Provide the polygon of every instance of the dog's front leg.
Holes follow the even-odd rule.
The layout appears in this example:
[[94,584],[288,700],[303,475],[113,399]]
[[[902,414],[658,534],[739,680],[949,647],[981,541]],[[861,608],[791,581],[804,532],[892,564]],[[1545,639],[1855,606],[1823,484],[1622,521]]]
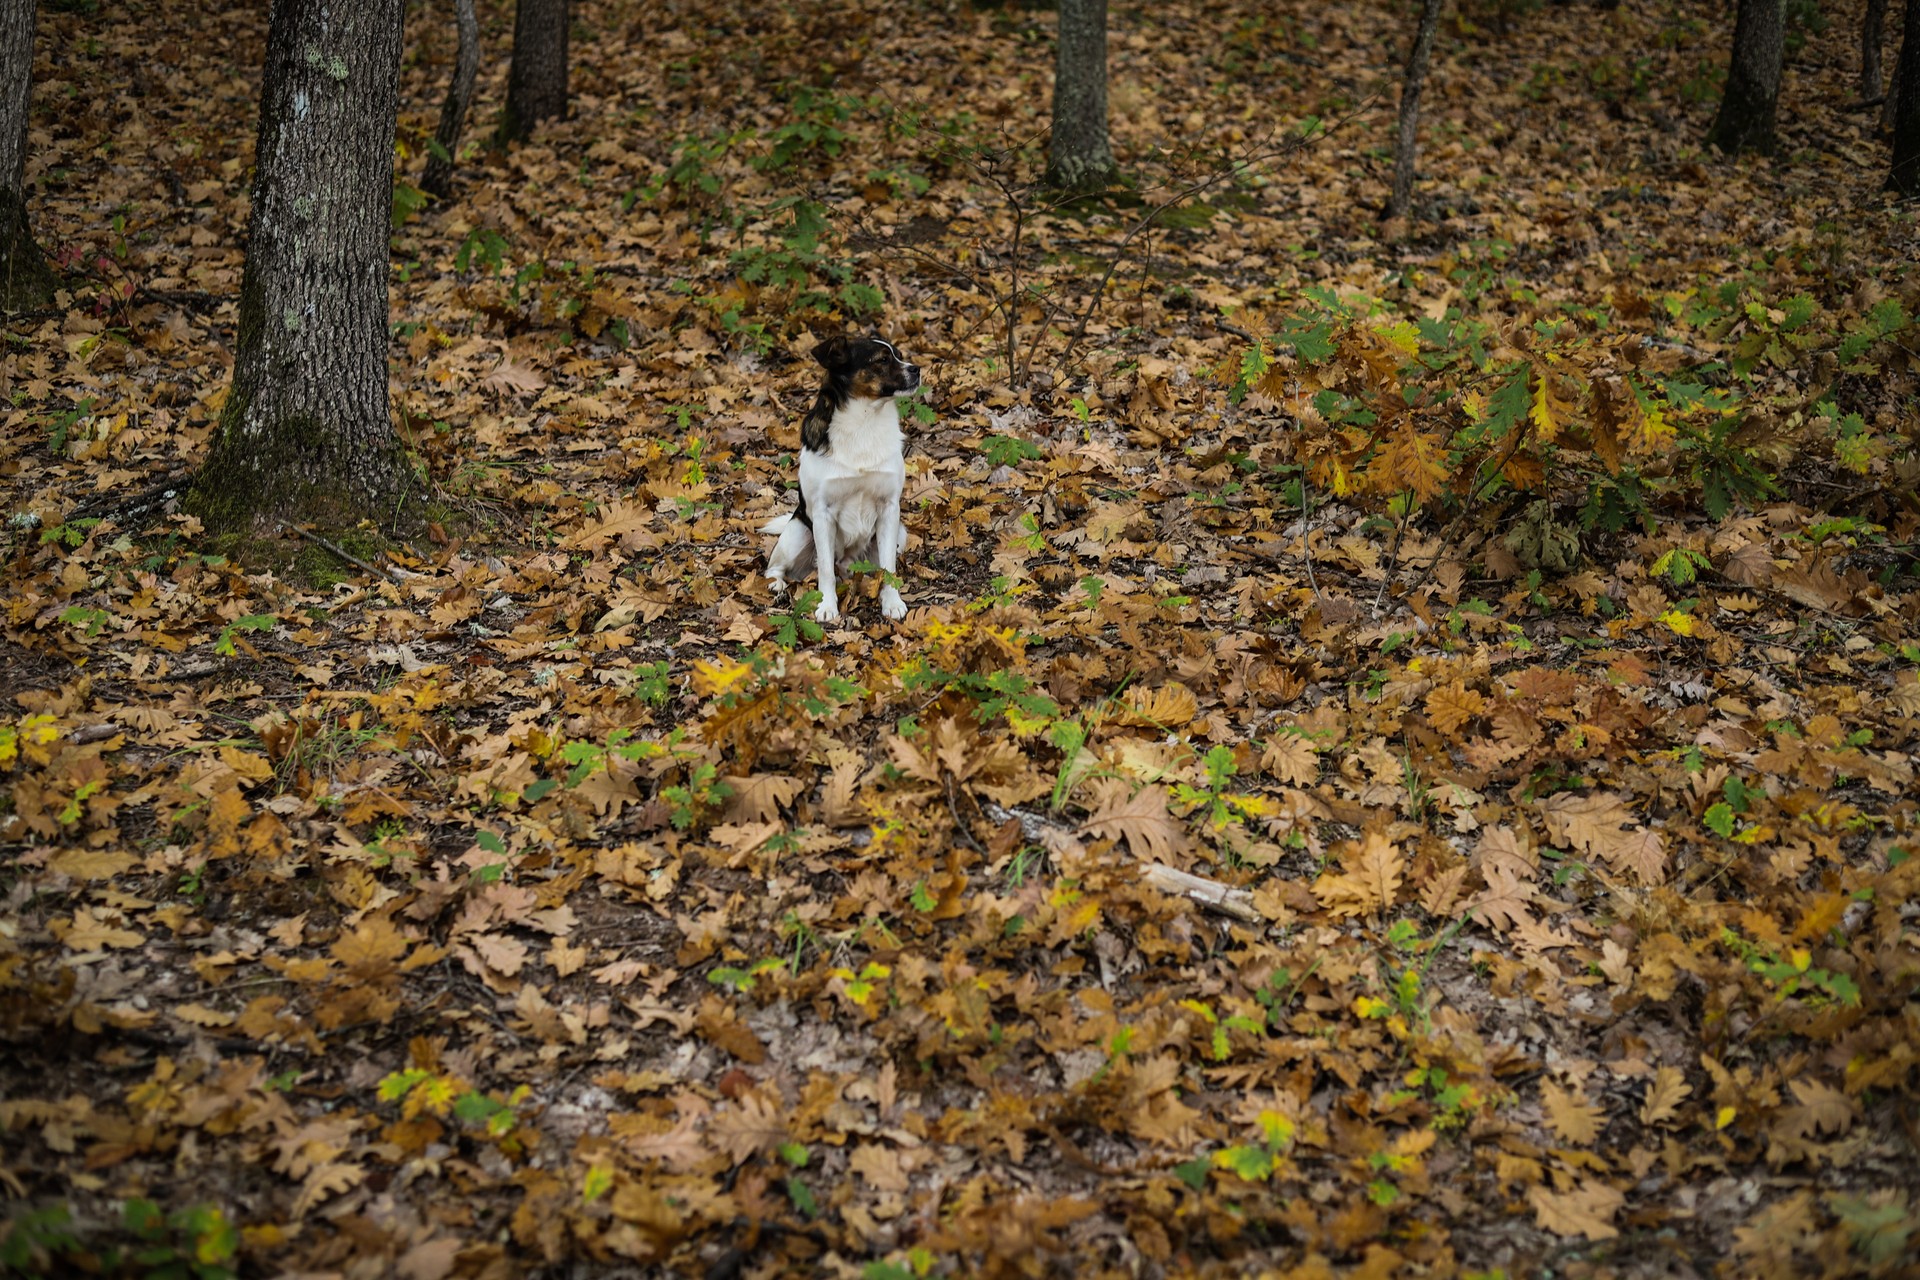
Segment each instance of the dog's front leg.
[[[876,552],[879,566],[886,576],[879,594],[880,607],[884,617],[895,621],[904,618],[907,610],[903,600],[893,584],[897,569],[898,552],[904,541],[904,530],[896,504],[894,510],[880,521],[880,526],[876,533]],[[1920,0],[1909,0],[1910,3],[1920,3]]]
[[837,531],[828,510],[822,509],[814,525],[814,547],[821,600],[815,611],[815,621],[823,623],[837,622],[839,618],[836,584],[837,558],[841,550],[837,544]]

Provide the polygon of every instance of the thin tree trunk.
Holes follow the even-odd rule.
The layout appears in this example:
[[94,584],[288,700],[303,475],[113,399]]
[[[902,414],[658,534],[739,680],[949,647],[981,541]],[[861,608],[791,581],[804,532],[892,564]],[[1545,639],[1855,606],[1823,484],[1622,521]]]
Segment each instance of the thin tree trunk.
[[1863,100],[1878,98],[1882,91],[1881,47],[1884,22],[1889,0],[1868,0],[1862,27],[1860,95]]
[[1109,185],[1118,174],[1109,141],[1107,79],[1107,0],[1059,0],[1057,50],[1047,184],[1059,191],[1083,193],[1097,191]]
[[1902,42],[1896,73],[1898,99],[1893,119],[1893,154],[1888,186],[1908,198],[1920,197],[1920,0],[1906,0]]
[[388,247],[403,0],[272,0],[247,251],[240,297],[236,361],[216,440],[186,504],[213,532],[247,531],[278,518],[342,529],[368,517],[390,526],[410,481],[388,411]]
[[1416,146],[1420,101],[1430,59],[1431,50],[1443,0],[1425,0],[1415,39],[1407,62],[1399,110],[1393,184],[1387,212],[1388,219],[1405,217],[1410,204],[1415,173]]
[[57,281],[31,234],[26,207],[25,165],[36,10],[34,0],[0,0],[0,311],[21,311],[44,307],[51,300]]
[[507,99],[498,133],[500,143],[524,140],[538,121],[564,117],[568,104],[568,0],[518,0]]
[[1731,155],[1748,150],[1771,153],[1776,144],[1776,123],[1785,41],[1785,0],[1739,0],[1728,80],[1720,107],[1707,137],[1707,143]]
[[421,183],[422,189],[441,201],[451,194],[453,165],[471,101],[479,63],[479,32],[474,0],[453,0],[458,39],[456,64]]

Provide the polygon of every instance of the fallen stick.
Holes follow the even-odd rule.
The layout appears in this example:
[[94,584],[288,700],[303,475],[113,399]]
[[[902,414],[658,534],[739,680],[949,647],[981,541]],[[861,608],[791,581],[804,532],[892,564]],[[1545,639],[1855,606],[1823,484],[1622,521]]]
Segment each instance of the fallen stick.
[[1250,924],[1262,924],[1262,918],[1252,905],[1250,891],[1230,887],[1208,879],[1158,864],[1145,864],[1142,868],[1143,880],[1164,893],[1186,897],[1206,907]]
[[324,537],[284,520],[278,520],[280,528],[316,544],[346,562],[356,566],[370,574],[398,584],[405,583],[398,571],[383,570],[354,555]]

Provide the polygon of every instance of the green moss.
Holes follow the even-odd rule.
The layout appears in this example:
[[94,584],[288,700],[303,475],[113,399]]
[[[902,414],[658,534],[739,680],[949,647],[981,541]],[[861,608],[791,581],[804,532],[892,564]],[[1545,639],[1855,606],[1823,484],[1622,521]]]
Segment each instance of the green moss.
[[[326,591],[339,584],[360,582],[369,578],[365,570],[297,531],[276,530],[268,533],[228,532],[207,537],[197,548],[205,554],[220,556],[256,572],[268,572],[289,583],[311,590]],[[324,533],[329,542],[368,564],[379,565],[386,552],[403,550],[400,544],[364,527]]]

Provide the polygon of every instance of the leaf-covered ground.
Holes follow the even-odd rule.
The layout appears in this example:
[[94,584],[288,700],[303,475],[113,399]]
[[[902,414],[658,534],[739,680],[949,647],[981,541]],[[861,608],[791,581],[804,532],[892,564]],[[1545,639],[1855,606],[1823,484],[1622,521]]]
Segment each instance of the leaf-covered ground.
[[[373,573],[290,531],[284,573],[244,570],[166,507],[129,508],[202,456],[231,365],[265,6],[62,6],[42,12],[30,149],[35,227],[71,282],[58,310],[9,323],[3,373],[8,579],[0,710],[0,1269],[413,1277],[650,1272],[697,1275],[1894,1276],[1920,1249],[1920,582],[1915,569],[1916,219],[1879,195],[1887,151],[1854,96],[1857,7],[1798,11],[1779,159],[1733,163],[1701,151],[1731,21],[1713,4],[1468,8],[1446,20],[1429,86],[1416,217],[1380,227],[1405,8],[1183,2],[1114,10],[1113,131],[1138,197],[1049,212],[1022,195],[1046,120],[1051,16],[911,4],[762,6],[577,4],[573,117],[506,154],[474,147],[442,207],[412,191],[453,51],[441,8],[410,13],[393,261],[393,403],[447,519]],[[766,594],[758,525],[785,508],[817,335],[880,329],[926,365],[932,394],[911,415],[904,623],[883,623],[867,582],[838,629]],[[488,4],[477,142],[501,99],[510,10]]]

